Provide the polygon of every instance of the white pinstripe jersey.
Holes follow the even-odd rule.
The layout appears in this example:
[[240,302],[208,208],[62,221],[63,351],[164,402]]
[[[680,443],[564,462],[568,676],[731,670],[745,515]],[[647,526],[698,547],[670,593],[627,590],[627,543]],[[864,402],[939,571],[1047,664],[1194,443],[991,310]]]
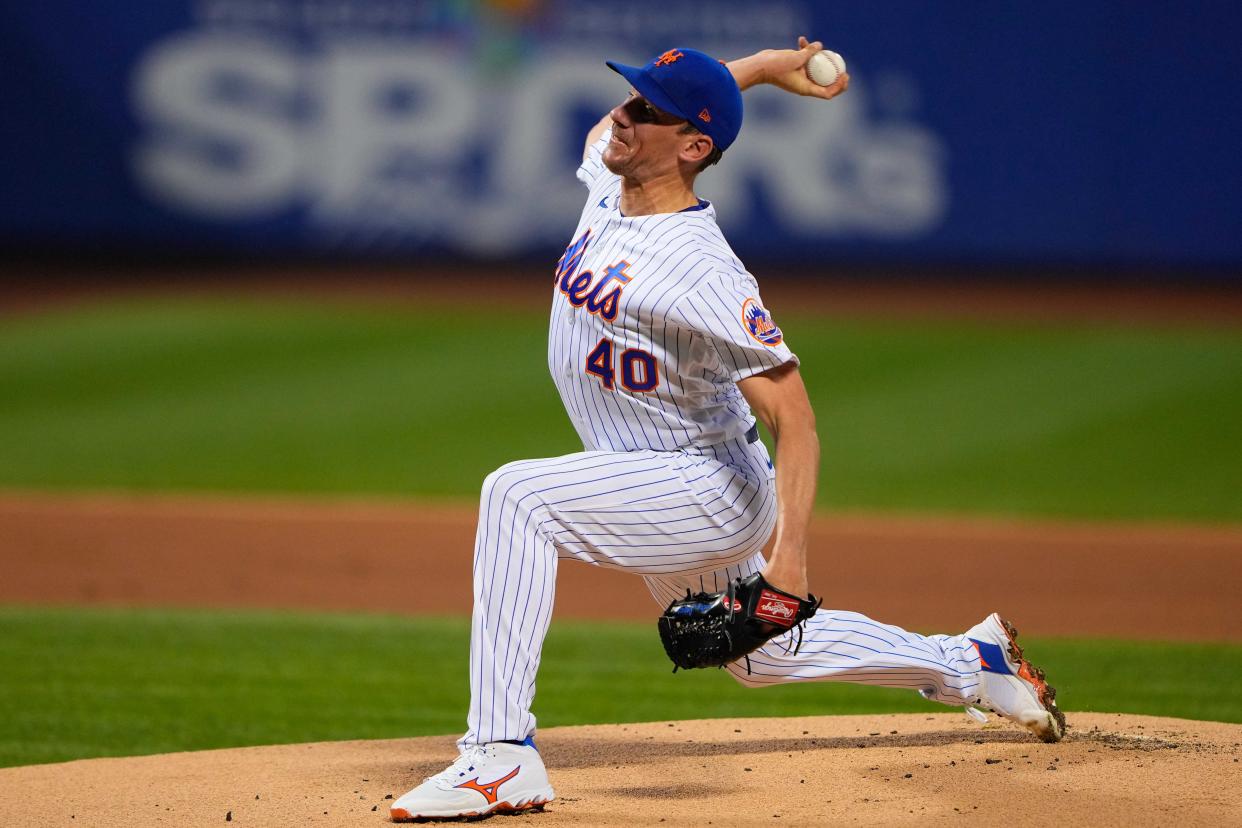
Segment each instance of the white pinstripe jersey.
[[706,202],[680,213],[627,217],[619,211],[621,180],[605,168],[600,157],[610,135],[608,130],[590,149],[577,174],[590,191],[575,234],[557,268],[549,330],[549,368],[567,412],[587,450],[631,451],[692,449],[742,437],[755,421],[736,382],[795,359],[760,299],[757,283],[730,248],[716,222],[714,209]]

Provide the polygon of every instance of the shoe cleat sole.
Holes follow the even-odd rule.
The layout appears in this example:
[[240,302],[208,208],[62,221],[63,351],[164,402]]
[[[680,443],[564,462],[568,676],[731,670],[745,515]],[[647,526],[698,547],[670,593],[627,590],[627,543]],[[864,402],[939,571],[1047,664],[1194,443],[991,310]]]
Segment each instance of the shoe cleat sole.
[[1017,643],[1018,630],[1005,619],[996,616],[1005,630],[1008,641],[1008,657],[1018,666],[1017,675],[1032,686],[1036,691],[1040,704],[1051,717],[1051,721],[1042,726],[1037,723],[1027,725],[1042,741],[1050,743],[1061,741],[1067,728],[1065,717],[1056,704],[1056,689],[1047,682],[1044,671],[1025,659],[1022,648]]
[[529,802],[513,805],[505,800],[487,808],[476,811],[447,814],[412,814],[404,808],[394,808],[390,810],[390,821],[395,822],[422,822],[475,821],[499,814],[509,815],[522,813],[543,811],[546,805],[550,803],[552,799],[537,799]]

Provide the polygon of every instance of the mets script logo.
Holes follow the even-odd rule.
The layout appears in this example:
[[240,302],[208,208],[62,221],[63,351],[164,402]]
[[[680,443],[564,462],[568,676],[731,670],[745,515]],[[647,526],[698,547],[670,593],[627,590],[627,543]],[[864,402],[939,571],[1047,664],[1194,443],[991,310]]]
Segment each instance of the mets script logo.
[[565,295],[570,303],[576,307],[586,307],[587,311],[611,322],[616,319],[623,290],[633,277],[627,271],[631,262],[621,260],[605,267],[601,278],[597,279],[591,270],[579,270],[581,264],[591,240],[591,230],[589,229],[569,246],[559,261],[555,272],[554,279],[559,291]]
[[742,309],[742,320],[745,327],[750,336],[762,344],[769,346],[776,346],[781,344],[783,340],[783,335],[780,329],[775,324],[769,311],[760,306],[755,298],[748,298],[744,303]]
[[654,67],[662,66],[671,64],[684,57],[683,52],[676,50],[670,50],[663,53],[654,63]]

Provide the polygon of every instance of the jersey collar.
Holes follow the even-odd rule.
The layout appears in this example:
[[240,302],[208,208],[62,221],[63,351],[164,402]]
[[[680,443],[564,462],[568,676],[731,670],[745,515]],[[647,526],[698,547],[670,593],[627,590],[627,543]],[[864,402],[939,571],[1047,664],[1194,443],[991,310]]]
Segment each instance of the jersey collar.
[[[701,211],[705,210],[711,206],[709,201],[699,198],[698,203],[677,211],[679,213],[685,213]],[[616,196],[615,208],[618,214],[623,218],[628,218],[621,211],[619,205],[619,196]]]

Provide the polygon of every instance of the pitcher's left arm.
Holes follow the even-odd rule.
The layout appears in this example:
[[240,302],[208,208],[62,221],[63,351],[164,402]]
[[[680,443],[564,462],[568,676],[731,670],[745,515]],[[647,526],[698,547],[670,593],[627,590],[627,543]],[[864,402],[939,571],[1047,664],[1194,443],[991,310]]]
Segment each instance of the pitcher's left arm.
[[774,544],[764,575],[774,586],[799,595],[807,595],[806,552],[807,535],[816,492],[819,469],[820,449],[814,413],[796,363],[788,362],[781,366],[739,381],[738,386],[756,416],[764,423],[776,442],[775,468],[778,510]]

